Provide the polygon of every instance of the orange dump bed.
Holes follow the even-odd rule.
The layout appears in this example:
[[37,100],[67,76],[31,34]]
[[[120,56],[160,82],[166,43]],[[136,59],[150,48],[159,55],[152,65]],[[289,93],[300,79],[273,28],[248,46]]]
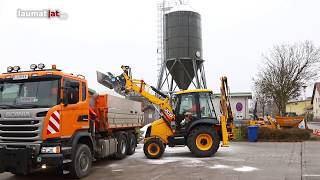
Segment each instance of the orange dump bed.
[[304,119],[304,117],[302,116],[290,117],[286,117],[276,116],[276,118],[275,118],[277,122],[280,126],[280,127],[284,127],[285,129],[285,127],[289,128],[298,127],[298,126]]

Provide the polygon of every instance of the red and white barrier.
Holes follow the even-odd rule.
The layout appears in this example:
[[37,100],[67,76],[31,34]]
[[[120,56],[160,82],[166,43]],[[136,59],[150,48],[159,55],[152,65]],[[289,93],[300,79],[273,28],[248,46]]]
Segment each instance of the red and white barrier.
[[320,136],[320,129],[313,129],[313,134],[317,136]]

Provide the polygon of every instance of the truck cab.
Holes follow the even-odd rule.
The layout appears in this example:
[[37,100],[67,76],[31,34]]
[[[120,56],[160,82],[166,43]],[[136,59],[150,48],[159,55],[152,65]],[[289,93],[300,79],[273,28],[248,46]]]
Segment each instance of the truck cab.
[[[2,167],[1,171],[9,171],[19,174],[27,174],[32,168],[30,168],[36,164],[43,166],[50,165],[62,165],[62,159],[64,159],[62,152],[66,152],[71,145],[66,144],[62,145],[61,138],[72,138],[76,131],[89,130],[89,111],[88,106],[89,102],[87,86],[86,80],[81,76],[76,76],[64,73],[58,69],[53,65],[51,69],[44,70],[44,65],[40,64],[36,70],[36,65],[32,65],[30,71],[21,71],[18,66],[12,67],[8,67],[8,72],[0,75],[0,152],[1,159],[5,162],[12,162],[6,167]],[[26,151],[19,152],[10,150],[15,148],[25,148]],[[19,163],[19,161],[36,161],[34,162],[25,162]],[[37,157],[31,160],[26,157]]]
[[[84,76],[65,73],[58,69],[54,65],[50,68],[46,70],[44,64],[36,65],[32,64],[29,71],[21,71],[19,66],[7,67],[7,73],[0,74],[0,172],[9,172],[19,175],[25,175],[31,173],[40,168],[45,168],[51,166],[70,172],[71,176],[78,178],[88,175],[92,164],[92,160],[112,155],[118,159],[124,158],[126,154],[133,154],[136,145],[137,133],[136,129],[142,126],[140,103],[130,101],[125,99],[109,96],[105,94],[98,94],[88,90],[87,82]],[[116,112],[111,111],[112,106],[122,107],[125,104],[129,106],[122,111]]]

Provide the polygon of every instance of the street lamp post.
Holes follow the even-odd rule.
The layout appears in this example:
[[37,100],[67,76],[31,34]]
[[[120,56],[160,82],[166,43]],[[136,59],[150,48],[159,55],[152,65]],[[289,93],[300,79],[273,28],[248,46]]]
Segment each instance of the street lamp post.
[[305,104],[304,111],[304,115],[305,129],[308,129],[307,122],[306,117],[307,119],[307,109],[306,108],[307,104],[306,95],[306,91],[307,85],[303,85],[302,88],[303,86],[304,94],[304,100]]

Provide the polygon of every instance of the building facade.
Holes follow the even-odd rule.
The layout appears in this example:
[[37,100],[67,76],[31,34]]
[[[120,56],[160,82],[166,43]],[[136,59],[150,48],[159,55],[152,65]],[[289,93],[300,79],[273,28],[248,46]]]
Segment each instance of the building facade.
[[[239,92],[235,93],[230,93],[230,102],[232,111],[234,114],[235,121],[236,120],[241,120],[250,119],[249,112],[249,99],[252,99],[252,93],[250,92]],[[218,116],[221,115],[220,108],[220,94],[214,94],[214,98],[213,101],[214,107]]]
[[311,103],[313,107],[313,111],[314,119],[316,120],[320,120],[320,82],[318,82],[314,84],[312,99]]
[[296,113],[298,115],[304,115],[306,111],[307,108],[310,107],[311,103],[311,97],[309,98],[306,99],[308,100],[299,100],[291,101],[286,104],[286,112],[289,113],[289,112]]

